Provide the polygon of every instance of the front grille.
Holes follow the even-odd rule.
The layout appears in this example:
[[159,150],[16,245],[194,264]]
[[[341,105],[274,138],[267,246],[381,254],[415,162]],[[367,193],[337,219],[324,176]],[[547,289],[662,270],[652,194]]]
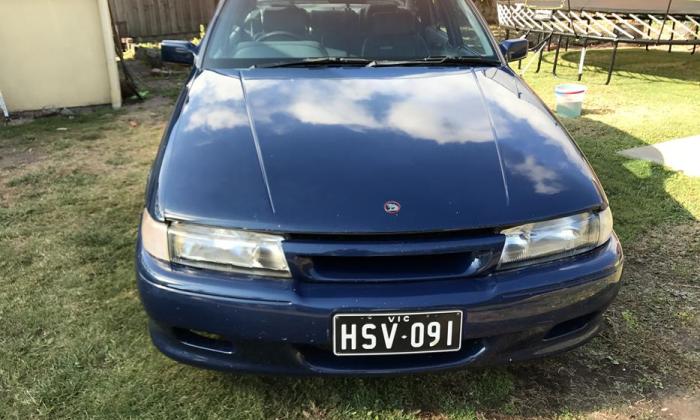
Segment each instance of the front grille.
[[465,278],[483,274],[496,266],[503,246],[504,238],[500,234],[478,234],[444,235],[383,235],[371,237],[337,236],[294,237],[284,242],[284,249],[293,275],[305,281],[318,282],[364,282],[409,281],[440,279]]

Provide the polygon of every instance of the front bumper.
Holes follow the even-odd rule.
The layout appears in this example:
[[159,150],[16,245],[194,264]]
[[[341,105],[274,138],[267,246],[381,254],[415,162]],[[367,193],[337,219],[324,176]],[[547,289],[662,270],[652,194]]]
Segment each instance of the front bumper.
[[[137,251],[137,278],[142,301],[149,316],[151,336],[156,347],[166,355],[181,362],[212,369],[273,374],[305,374],[372,375],[409,373],[457,368],[470,365],[500,364],[558,353],[583,344],[599,331],[601,315],[613,300],[619,290],[623,257],[618,239],[614,236],[608,244],[587,254],[555,262],[471,279],[390,283],[320,284],[293,280],[234,278],[227,274],[171,267],[152,258],[139,247]],[[451,353],[346,358],[334,356],[332,350],[331,323],[333,314],[352,312],[401,312],[461,308],[464,312],[462,351]]]

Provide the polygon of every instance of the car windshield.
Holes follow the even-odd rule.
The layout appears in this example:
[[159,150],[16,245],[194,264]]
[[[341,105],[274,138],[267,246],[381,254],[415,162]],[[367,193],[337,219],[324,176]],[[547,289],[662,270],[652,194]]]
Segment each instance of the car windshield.
[[457,62],[456,58],[489,61],[497,60],[489,37],[467,0],[350,0],[346,2],[334,0],[302,0],[286,2],[278,0],[228,0],[223,8],[206,47],[204,66],[211,68],[245,68],[253,66],[270,66],[290,64],[308,65],[322,63],[361,64],[365,61],[424,61],[442,58]]

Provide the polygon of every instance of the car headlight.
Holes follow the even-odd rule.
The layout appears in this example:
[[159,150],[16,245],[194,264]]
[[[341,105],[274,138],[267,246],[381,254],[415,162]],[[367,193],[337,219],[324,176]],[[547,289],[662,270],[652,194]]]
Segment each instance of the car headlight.
[[609,207],[604,210],[596,213],[590,212],[553,220],[528,224],[504,230],[500,233],[506,236],[506,240],[499,263],[499,268],[509,268],[571,256],[589,251],[607,242],[613,233],[613,223],[612,214]]
[[276,235],[202,226],[176,222],[169,224],[157,222],[150,217],[148,211],[144,211],[141,232],[143,248],[150,254],[159,259],[184,265],[216,270],[275,277],[291,277],[282,246],[283,237]]

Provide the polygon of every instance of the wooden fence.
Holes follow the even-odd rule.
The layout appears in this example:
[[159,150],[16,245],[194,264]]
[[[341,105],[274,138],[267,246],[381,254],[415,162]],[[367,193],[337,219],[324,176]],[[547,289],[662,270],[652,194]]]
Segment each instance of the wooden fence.
[[[121,36],[136,38],[161,38],[165,36],[190,35],[198,33],[200,24],[208,24],[219,0],[109,0],[114,22],[117,26]],[[495,21],[496,16],[495,0],[476,0],[475,2],[489,21]]]
[[219,0],[109,0],[114,22],[118,26],[121,37],[144,38],[160,38],[165,36],[198,34],[200,25],[209,23]]

